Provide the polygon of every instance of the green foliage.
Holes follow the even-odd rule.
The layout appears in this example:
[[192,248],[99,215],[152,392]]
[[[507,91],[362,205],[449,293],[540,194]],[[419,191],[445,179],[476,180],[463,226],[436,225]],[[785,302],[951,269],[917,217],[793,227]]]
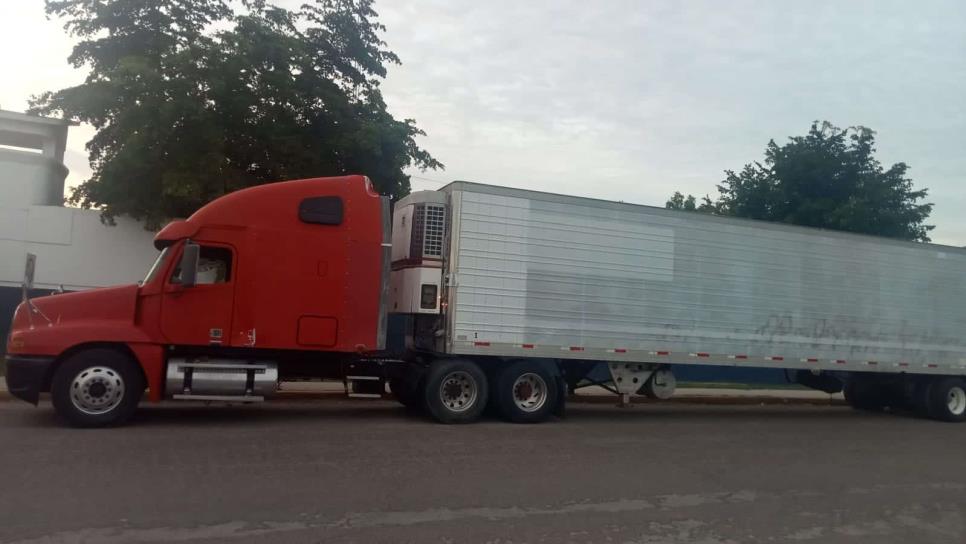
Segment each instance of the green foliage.
[[91,124],[98,130],[88,146],[93,175],[70,194],[70,203],[100,208],[106,221],[123,213],[145,221],[153,229],[172,217],[185,217],[211,199],[243,187],[280,180],[353,173],[367,174],[382,193],[398,198],[411,189],[405,168],[436,169],[443,166],[414,141],[422,132],[411,119],[397,120],[388,111],[378,87],[388,65],[400,63],[379,36],[384,31],[370,0],[315,0],[296,10],[280,9],[261,0],[245,0],[241,10],[234,11],[227,0],[46,0],[47,15],[66,18],[66,30],[80,39],[68,61],[77,66],[91,69],[83,84],[34,97],[32,111],[39,114],[61,114],[72,120]]
[[715,206],[708,195],[704,196],[700,204],[698,204],[696,198],[692,195],[685,196],[681,193],[676,191],[672,197],[666,203],[666,208],[669,209],[684,211],[697,211],[707,213],[715,213]]
[[791,137],[785,145],[779,146],[772,139],[766,147],[764,164],[757,162],[748,164],[739,172],[727,170],[725,179],[717,186],[719,194],[715,202],[706,196],[702,205],[695,207],[695,198],[677,193],[666,203],[668,208],[696,211],[876,235],[915,241],[929,241],[928,232],[935,227],[924,224],[932,210],[932,203],[920,203],[927,195],[927,189],[916,190],[907,175],[908,165],[899,162],[886,169],[874,157],[875,148],[874,131],[864,127],[838,128],[827,122],[814,122],[806,136]]

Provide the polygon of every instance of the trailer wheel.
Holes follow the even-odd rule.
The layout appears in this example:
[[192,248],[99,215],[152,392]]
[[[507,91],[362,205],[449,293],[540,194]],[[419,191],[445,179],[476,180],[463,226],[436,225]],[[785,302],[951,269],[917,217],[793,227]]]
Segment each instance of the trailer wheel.
[[557,405],[559,391],[554,377],[543,364],[531,361],[518,361],[500,371],[496,379],[494,394],[497,408],[504,418],[514,423],[538,423],[547,420],[552,414]]
[[858,410],[879,411],[890,405],[888,396],[884,390],[875,383],[868,380],[860,379],[852,379],[846,385],[843,391],[845,399],[851,407]]
[[910,396],[910,406],[912,410],[917,416],[925,418],[931,417],[930,396],[931,387],[934,380],[928,377],[924,377],[916,380],[912,385]]
[[966,420],[966,382],[959,378],[939,378],[934,381],[929,388],[928,396],[930,416],[941,421],[958,422]]
[[141,370],[131,358],[121,352],[107,348],[97,348],[79,352],[71,356],[59,366],[54,375],[51,386],[52,402],[58,414],[70,424],[77,427],[99,427],[123,424],[134,414],[145,388],[145,382]]
[[486,376],[478,366],[470,360],[438,360],[431,364],[424,378],[423,393],[424,406],[429,414],[440,423],[452,424],[473,422],[480,417],[487,403],[488,391]]

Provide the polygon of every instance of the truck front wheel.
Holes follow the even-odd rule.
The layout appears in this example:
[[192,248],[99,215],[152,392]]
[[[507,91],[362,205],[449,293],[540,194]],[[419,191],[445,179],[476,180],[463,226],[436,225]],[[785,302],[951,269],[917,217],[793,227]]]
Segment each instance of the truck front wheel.
[[143,375],[135,362],[121,352],[107,348],[96,348],[75,353],[62,363],[55,372],[51,386],[52,401],[57,413],[71,425],[79,427],[98,427],[122,424],[128,420],[135,411],[145,388]]
[[431,364],[423,380],[424,405],[427,411],[433,418],[442,423],[468,423],[477,420],[487,404],[488,390],[486,377],[480,368],[473,361],[461,360],[438,360]]

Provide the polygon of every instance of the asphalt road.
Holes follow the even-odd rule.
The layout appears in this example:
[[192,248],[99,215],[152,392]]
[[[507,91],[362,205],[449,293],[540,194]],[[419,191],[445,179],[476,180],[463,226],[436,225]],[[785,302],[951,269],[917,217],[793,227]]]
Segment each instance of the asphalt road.
[[573,405],[566,420],[531,427],[490,421],[468,426],[441,426],[408,414],[389,401],[287,401],[254,407],[207,407],[172,404],[142,410],[133,426],[104,430],[78,430],[59,427],[49,406],[36,409],[19,402],[0,402],[0,541],[40,543],[249,542],[579,543],[864,542],[966,542],[966,427],[898,416],[858,413],[839,406],[766,406],[646,405],[626,409],[590,404]]

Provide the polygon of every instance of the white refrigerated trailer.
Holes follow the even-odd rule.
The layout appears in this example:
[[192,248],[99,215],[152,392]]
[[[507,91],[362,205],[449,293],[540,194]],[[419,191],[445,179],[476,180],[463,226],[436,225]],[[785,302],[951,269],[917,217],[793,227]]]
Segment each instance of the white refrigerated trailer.
[[395,204],[390,311],[408,315],[407,344],[415,361],[446,360],[443,370],[426,364],[417,384],[398,379],[391,384],[406,399],[406,391],[441,397],[444,411],[433,415],[448,422],[472,419],[483,409],[469,401],[489,397],[510,420],[539,421],[561,407],[566,391],[596,381],[587,379],[593,366],[606,364],[611,379],[607,385],[624,400],[637,391],[663,398],[673,393],[675,364],[787,369],[792,380],[833,393],[844,388],[847,400],[858,408],[908,407],[942,420],[966,419],[966,251],[957,248],[553,194],[456,181],[439,190],[414,193]]

